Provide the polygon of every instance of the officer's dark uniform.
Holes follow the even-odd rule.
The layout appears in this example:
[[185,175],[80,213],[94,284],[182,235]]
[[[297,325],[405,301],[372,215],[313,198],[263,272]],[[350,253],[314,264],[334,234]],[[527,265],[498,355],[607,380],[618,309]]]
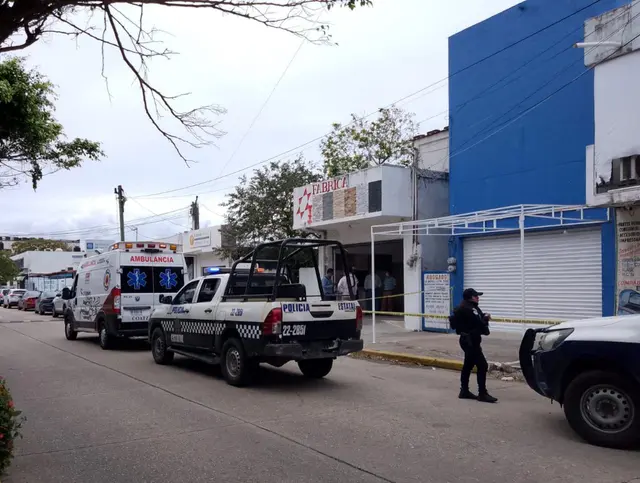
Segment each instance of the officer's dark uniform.
[[[488,369],[488,364],[481,348],[482,335],[489,335],[488,317],[483,313],[473,298],[483,294],[468,287],[463,294],[463,301],[454,311],[454,316],[456,333],[460,336],[460,345],[465,354],[463,368],[461,374],[461,389],[459,397],[463,399],[475,399],[485,402],[497,402],[497,399],[488,394],[486,386],[486,380]],[[474,366],[477,367],[477,379],[479,392],[478,397],[469,391],[470,376]]]

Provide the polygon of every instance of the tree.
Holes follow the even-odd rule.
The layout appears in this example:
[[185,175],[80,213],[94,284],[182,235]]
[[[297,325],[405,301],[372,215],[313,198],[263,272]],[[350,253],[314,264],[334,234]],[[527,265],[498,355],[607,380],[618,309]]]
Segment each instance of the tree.
[[29,240],[25,240],[17,241],[12,244],[12,250],[15,255],[29,251],[42,251],[49,250],[54,251],[58,249],[65,251],[70,251],[69,246],[65,242],[57,240],[35,239],[31,239]]
[[373,121],[367,121],[366,117],[362,117],[352,114],[352,122],[344,126],[335,122],[332,132],[321,141],[321,152],[324,163],[324,172],[326,176],[331,177],[338,176],[346,173],[384,164],[397,164],[407,166],[414,162],[415,152],[413,141],[417,131],[412,119],[414,115],[395,107],[380,109],[377,119]]
[[255,171],[249,179],[244,175],[233,192],[227,195],[227,201],[222,205],[226,207],[226,223],[223,234],[236,242],[234,247],[222,247],[218,252],[226,258],[236,259],[250,251],[261,242],[277,240],[292,237],[310,237],[310,233],[293,229],[293,200],[292,195],[294,188],[321,180],[321,175],[300,155],[292,161],[276,162]]
[[12,281],[19,275],[20,271],[16,265],[13,260],[12,261],[6,252],[0,252],[0,284],[6,284]]
[[84,159],[98,160],[102,153],[98,143],[78,138],[71,141],[65,141],[62,127],[53,116],[53,100],[55,96],[52,85],[40,73],[26,70],[21,59],[13,58],[0,63],[0,188],[18,183],[24,177],[30,178],[33,188],[36,189],[39,181],[46,175],[61,169],[69,169],[79,166]]
[[[46,34],[55,34],[89,38],[101,43],[104,77],[104,48],[114,48],[126,66],[133,74],[135,84],[139,87],[144,111],[153,125],[168,141],[184,161],[188,162],[180,147],[186,145],[198,148],[210,144],[223,134],[211,120],[210,115],[224,114],[224,109],[216,105],[203,106],[193,109],[179,110],[174,103],[181,96],[167,94],[161,91],[150,82],[147,75],[149,61],[156,57],[170,57],[174,52],[161,47],[156,34],[161,31],[146,26],[144,19],[145,8],[149,6],[179,7],[197,10],[204,9],[213,10],[223,14],[242,18],[305,38],[313,42],[326,42],[330,40],[327,26],[317,22],[322,11],[337,6],[344,6],[353,9],[359,6],[371,5],[371,0],[140,0],[0,0],[0,53],[21,50],[34,44]],[[187,138],[174,134],[160,124],[162,113],[170,115],[188,134]],[[89,25],[80,25],[82,13],[90,14]]]

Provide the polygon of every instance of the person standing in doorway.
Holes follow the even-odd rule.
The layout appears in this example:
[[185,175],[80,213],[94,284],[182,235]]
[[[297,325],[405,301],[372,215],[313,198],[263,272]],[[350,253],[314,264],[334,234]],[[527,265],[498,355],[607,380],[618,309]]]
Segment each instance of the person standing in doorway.
[[334,275],[334,271],[332,268],[328,268],[325,275],[322,279],[322,286],[325,298],[328,300],[334,300],[335,298],[334,283],[333,279]]
[[[347,276],[345,273],[338,283],[337,287],[337,291],[339,296],[341,300],[351,300],[351,295],[349,291],[349,285],[347,281]],[[351,286],[353,291],[353,295],[357,297],[357,290],[358,280],[354,273],[354,267],[349,274]]]
[[[366,306],[368,310],[374,310],[379,311],[380,309],[379,299],[380,295],[380,291],[382,284],[380,277],[376,273],[374,278],[371,274],[370,271],[365,278],[364,283],[365,294],[366,302],[365,306]],[[376,293],[376,301],[372,300],[373,290],[372,292],[373,283],[375,283]]]
[[391,272],[387,270],[385,273],[385,276],[382,283],[383,287],[382,312],[393,312],[393,302],[392,297],[397,285],[396,279],[392,276]]
[[[479,307],[479,297],[483,295],[472,288],[466,288],[463,293],[463,299],[450,318],[451,326],[460,337],[460,345],[464,353],[464,362],[461,374],[461,387],[459,395],[459,399],[472,399],[488,403],[497,403],[497,399],[488,393],[486,383],[488,364],[481,348],[482,337],[490,334],[489,326],[490,314],[484,314]],[[477,369],[478,395],[473,394],[469,388],[470,378],[474,365]]]

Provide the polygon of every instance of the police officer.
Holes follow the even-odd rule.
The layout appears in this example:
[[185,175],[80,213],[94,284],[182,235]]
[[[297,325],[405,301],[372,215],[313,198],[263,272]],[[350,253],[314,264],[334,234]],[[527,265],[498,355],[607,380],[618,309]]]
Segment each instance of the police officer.
[[[463,293],[463,300],[455,310],[451,320],[452,327],[460,337],[460,345],[465,354],[461,377],[461,387],[459,399],[474,399],[482,402],[493,403],[497,402],[497,398],[493,397],[487,392],[486,383],[488,364],[482,350],[481,345],[482,336],[490,334],[489,327],[490,314],[484,314],[479,307],[479,297],[484,294],[468,287]],[[477,367],[477,378],[479,393],[476,397],[469,389],[470,376],[474,366]]]

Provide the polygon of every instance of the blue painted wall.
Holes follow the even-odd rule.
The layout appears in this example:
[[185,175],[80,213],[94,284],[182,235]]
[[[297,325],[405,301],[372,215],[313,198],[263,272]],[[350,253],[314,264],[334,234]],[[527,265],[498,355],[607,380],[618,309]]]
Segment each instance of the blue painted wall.
[[[585,148],[594,142],[593,72],[584,73],[583,50],[571,47],[577,42],[584,41],[584,20],[628,3],[622,0],[528,0],[449,38],[450,180],[450,214],[458,214],[519,204],[562,204],[581,205],[585,203]],[[615,223],[609,222],[602,226],[603,315],[613,315],[615,302]],[[455,302],[459,301],[463,289],[464,267],[462,256],[463,238],[452,238],[449,245],[450,255],[458,258],[458,270],[452,277]],[[510,48],[506,47],[567,16],[559,23]],[[485,57],[506,48],[503,52],[483,61]]]
[[457,72],[594,2],[594,0],[528,0],[449,38],[450,174],[450,213],[455,214],[518,204],[583,204],[585,200],[585,147],[594,142],[593,72],[587,73],[535,109],[523,115],[526,111],[585,71],[582,49],[571,48],[573,44],[584,39],[583,26],[586,19],[627,3],[620,0],[601,0],[585,10],[534,36],[462,72]]

